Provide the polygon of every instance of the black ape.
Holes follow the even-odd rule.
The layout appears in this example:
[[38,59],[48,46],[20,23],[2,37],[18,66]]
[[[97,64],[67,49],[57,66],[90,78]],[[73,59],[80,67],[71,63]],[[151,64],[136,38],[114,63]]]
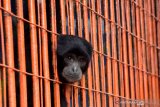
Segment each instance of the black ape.
[[69,35],[60,35],[58,38],[57,48],[58,66],[58,72],[60,80],[60,81],[68,83],[72,83],[81,79],[83,73],[85,73],[88,67],[88,65],[90,61],[92,54],[92,46],[86,40],[81,38],[77,36]]

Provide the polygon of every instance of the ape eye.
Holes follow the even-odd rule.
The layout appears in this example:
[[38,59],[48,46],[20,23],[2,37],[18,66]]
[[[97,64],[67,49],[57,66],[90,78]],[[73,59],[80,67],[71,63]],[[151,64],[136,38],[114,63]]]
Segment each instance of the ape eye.
[[66,63],[67,61],[67,63],[70,62],[74,61],[74,57],[73,56],[69,54],[70,55],[66,55],[64,59]]
[[73,60],[74,59],[70,56],[67,56],[68,61],[69,60]]
[[81,66],[85,66],[87,62],[86,59],[87,58],[82,57],[81,56],[78,60]]

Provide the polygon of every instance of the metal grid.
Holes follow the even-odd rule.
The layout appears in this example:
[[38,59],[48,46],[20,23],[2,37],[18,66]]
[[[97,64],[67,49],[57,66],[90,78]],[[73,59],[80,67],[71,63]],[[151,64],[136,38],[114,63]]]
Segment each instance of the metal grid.
[[[29,0],[26,2],[22,0],[16,0],[16,2],[9,0],[0,0],[0,107],[14,107],[18,106],[23,107],[31,106],[38,107],[52,107],[50,106],[60,107],[60,97],[59,84],[64,84],[58,81],[56,54],[56,43],[57,37],[60,33],[67,34],[75,34],[89,41],[92,45],[94,49],[93,56],[87,74],[83,76],[81,82],[67,85],[72,87],[72,93],[66,95],[68,100],[73,107],[118,107],[122,106],[131,107],[141,106],[150,107],[160,107],[160,30],[160,0],[58,0],[60,1],[51,0],[47,1],[43,0]],[[33,93],[28,93],[28,87],[32,85],[30,89]],[[28,98],[32,100],[30,105]],[[25,16],[25,12],[27,12],[27,16]]]

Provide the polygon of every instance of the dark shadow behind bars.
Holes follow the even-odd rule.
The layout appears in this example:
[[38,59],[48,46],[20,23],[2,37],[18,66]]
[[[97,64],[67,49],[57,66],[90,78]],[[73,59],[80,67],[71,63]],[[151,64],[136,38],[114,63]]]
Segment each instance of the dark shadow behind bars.
[[60,34],[76,34],[90,42],[94,49],[92,59],[87,74],[82,78],[81,82],[71,85],[73,90],[69,99],[71,103],[71,107],[135,107],[139,106],[152,107],[160,107],[160,27],[160,0],[45,0],[0,0],[0,107],[60,107],[60,97],[59,84],[63,84],[58,80],[56,51],[57,43],[57,37]]

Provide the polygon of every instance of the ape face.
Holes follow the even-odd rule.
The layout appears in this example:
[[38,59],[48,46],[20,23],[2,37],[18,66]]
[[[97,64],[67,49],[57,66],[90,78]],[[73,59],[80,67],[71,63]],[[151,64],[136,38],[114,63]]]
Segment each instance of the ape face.
[[57,55],[58,57],[58,72],[60,79],[60,81],[70,83],[72,83],[80,80],[82,76],[86,71],[88,67],[89,62],[91,57],[92,52],[92,48],[90,44],[85,40],[76,36],[66,35],[64,36],[59,36],[58,39]]
[[82,68],[84,68],[86,66],[87,62],[85,57],[80,55],[76,55],[75,53],[67,53],[64,57],[63,62],[64,60],[64,64],[67,66],[64,66],[63,70],[62,75],[68,82],[74,82],[80,80],[82,75]]

